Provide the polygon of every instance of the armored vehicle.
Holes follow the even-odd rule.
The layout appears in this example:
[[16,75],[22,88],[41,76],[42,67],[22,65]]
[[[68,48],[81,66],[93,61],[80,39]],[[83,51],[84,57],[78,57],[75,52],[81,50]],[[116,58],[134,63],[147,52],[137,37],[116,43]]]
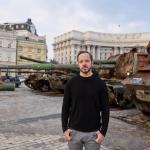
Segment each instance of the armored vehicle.
[[[124,59],[128,59],[132,56],[129,52],[129,54],[119,55],[111,57],[109,60],[105,60],[101,61],[96,60],[94,61],[93,70],[96,73],[104,80],[106,81],[107,87],[109,92],[110,102],[111,105],[119,105],[120,107],[129,108],[133,106],[133,102],[129,99],[125,98],[125,93],[127,93],[127,89],[125,89],[123,84],[120,82],[127,77],[127,71],[130,69],[126,66],[126,62],[124,62]],[[77,65],[73,65],[51,64],[51,68],[52,69],[48,71],[43,73],[37,73],[30,75],[26,81],[25,82],[26,85],[31,88],[36,90],[45,91],[58,90],[63,92],[64,87],[67,81],[72,77],[79,73],[78,67]],[[43,62],[29,58],[28,58],[21,56],[21,59],[29,60],[31,61],[40,63],[39,65],[43,66]],[[50,64],[45,63],[45,65],[50,65]],[[38,67],[41,69],[42,69],[42,67]],[[43,68],[47,68],[45,67],[43,67]]]
[[[104,61],[100,61],[98,60],[94,61],[93,69],[100,77],[101,78],[106,81],[107,86],[109,94],[110,102],[110,104],[117,105],[124,108],[128,108],[132,107],[135,103],[136,96],[135,98],[134,93],[129,87],[126,81],[137,73],[139,69],[137,66],[138,62],[140,58],[140,54],[137,53],[136,48],[133,48],[130,52],[113,56],[109,58],[110,59]],[[41,91],[59,91],[63,92],[66,82],[72,77],[79,73],[78,66],[75,64],[54,64],[28,58],[22,56],[21,59],[30,60],[30,61],[38,63],[38,64],[10,66],[0,65],[0,68],[15,69],[20,69],[25,71],[24,72],[30,73],[29,77],[26,79],[24,83],[30,88]],[[146,56],[149,54],[143,54]],[[145,84],[142,85],[145,87]],[[142,63],[146,63],[148,62],[144,62]],[[24,70],[28,69],[27,71]],[[148,58],[149,60],[149,55]]]
[[150,114],[150,47],[148,47],[147,50],[147,54],[139,53],[140,54],[135,53],[134,58],[135,62],[134,64],[135,72],[129,75],[129,77],[124,80],[123,83],[123,84],[131,91],[129,92],[133,94],[131,95],[135,105],[136,105],[137,108],[145,114]]

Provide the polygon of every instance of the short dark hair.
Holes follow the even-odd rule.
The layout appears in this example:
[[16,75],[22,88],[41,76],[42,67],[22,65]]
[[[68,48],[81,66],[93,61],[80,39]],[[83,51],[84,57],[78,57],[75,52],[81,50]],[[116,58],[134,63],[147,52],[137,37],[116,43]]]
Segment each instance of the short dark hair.
[[86,53],[89,54],[91,61],[93,61],[93,57],[91,53],[87,51],[79,51],[77,55],[77,60],[78,62],[79,55],[84,54],[82,53]]

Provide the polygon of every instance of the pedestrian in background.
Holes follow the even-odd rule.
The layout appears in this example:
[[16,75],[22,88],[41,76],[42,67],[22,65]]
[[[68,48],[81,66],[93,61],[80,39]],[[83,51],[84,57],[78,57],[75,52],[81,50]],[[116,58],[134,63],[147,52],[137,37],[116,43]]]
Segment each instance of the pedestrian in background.
[[100,150],[100,148],[102,141],[103,141],[107,131],[109,120],[109,102],[106,84],[96,75],[92,73],[92,66],[93,60],[92,56],[89,52],[85,51],[80,51],[77,56],[77,61],[79,66],[80,72],[77,76],[68,81],[65,87],[62,108],[62,112],[61,116],[62,122],[62,128],[64,133],[64,137],[68,142],[68,144],[69,150],[83,150],[83,147],[85,147],[85,150]]

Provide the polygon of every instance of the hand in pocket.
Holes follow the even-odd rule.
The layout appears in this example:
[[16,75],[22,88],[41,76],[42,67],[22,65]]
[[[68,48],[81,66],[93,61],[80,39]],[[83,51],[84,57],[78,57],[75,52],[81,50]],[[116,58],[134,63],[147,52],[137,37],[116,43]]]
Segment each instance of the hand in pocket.
[[101,131],[97,131],[96,134],[96,141],[95,139],[96,143],[101,144],[101,143],[104,139],[104,136],[99,132]]
[[72,138],[72,130],[70,129],[68,129],[64,132],[64,136],[65,140],[70,141]]

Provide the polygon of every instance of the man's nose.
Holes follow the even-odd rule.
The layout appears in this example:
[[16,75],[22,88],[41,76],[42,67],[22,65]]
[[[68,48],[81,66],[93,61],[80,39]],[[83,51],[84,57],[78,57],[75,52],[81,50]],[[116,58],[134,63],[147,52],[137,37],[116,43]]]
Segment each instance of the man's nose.
[[84,65],[87,63],[85,62],[81,63]]

